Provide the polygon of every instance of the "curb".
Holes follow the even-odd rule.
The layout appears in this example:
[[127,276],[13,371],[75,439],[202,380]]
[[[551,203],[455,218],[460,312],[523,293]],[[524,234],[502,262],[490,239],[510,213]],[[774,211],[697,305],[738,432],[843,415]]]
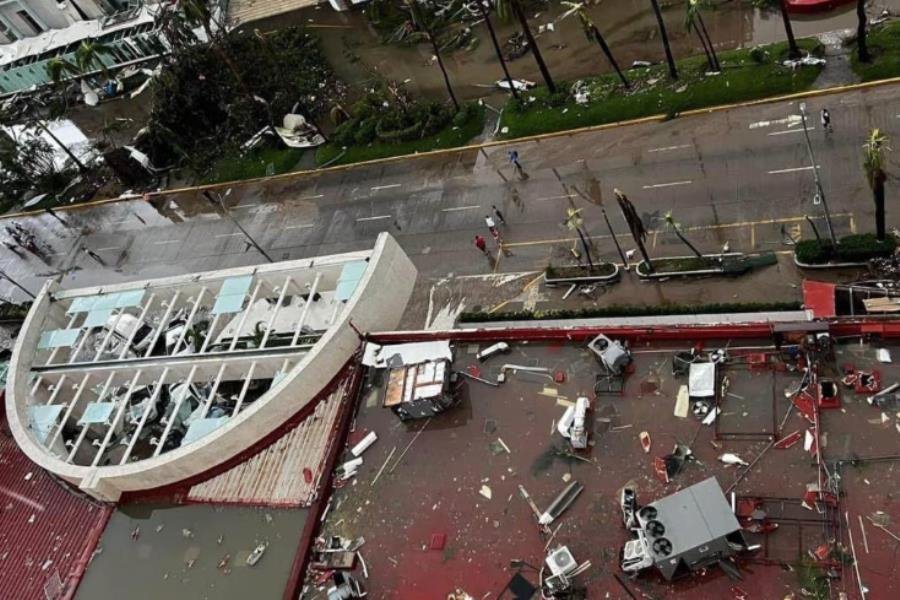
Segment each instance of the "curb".
[[859,268],[866,267],[868,263],[864,262],[823,263],[819,264],[803,263],[797,260],[796,254],[793,254],[793,263],[799,268],[813,270],[822,270],[846,268]]
[[[724,275],[729,275],[722,266],[706,269],[700,269],[687,271],[642,273],[642,268],[646,263],[642,260],[635,266],[635,272],[640,279],[645,280],[665,279],[675,277],[690,277]],[[702,258],[717,259],[721,260],[726,257],[741,258],[747,257],[746,253],[738,252],[731,252],[727,253],[704,254]],[[691,259],[696,257],[692,255],[688,256],[660,257],[657,260]]]
[[[150,199],[186,193],[225,189],[239,185],[314,177],[324,174],[412,159],[428,158],[477,151],[517,143],[539,142],[544,140],[668,120],[672,120],[669,115],[657,114],[630,120],[583,127],[560,131],[457,147],[389,157],[313,170],[295,171],[272,176],[156,191],[113,198],[99,199],[73,205],[53,207],[53,211],[70,211],[143,198]],[[741,108],[823,96],[900,84],[900,76],[891,78],[806,91],[690,110],[678,113],[675,118],[698,116]],[[5,214],[0,217],[5,219],[20,218],[42,214],[45,210],[31,210]]]
[[615,263],[606,263],[614,265],[614,271],[609,275],[592,276],[561,278],[548,278],[545,271],[542,276],[545,285],[550,286],[578,284],[601,283],[611,283],[619,279],[621,272],[620,267]]

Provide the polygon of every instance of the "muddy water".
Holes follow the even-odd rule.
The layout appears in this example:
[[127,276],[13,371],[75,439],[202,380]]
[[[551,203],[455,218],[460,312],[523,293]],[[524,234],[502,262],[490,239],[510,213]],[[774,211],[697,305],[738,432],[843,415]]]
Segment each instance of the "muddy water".
[[[407,80],[411,91],[439,98],[446,93],[439,69],[431,63],[432,51],[425,43],[412,48],[383,45],[362,11],[337,13],[326,6],[293,13],[255,24],[259,29],[270,29],[293,24],[310,26],[321,38],[330,61],[340,76],[357,86],[364,86],[379,75],[400,81]],[[661,61],[665,58],[649,0],[602,0],[588,8],[590,15],[606,38],[621,66],[629,65],[635,60]],[[530,17],[534,32],[542,25],[554,23],[554,31],[546,31],[536,37],[553,78],[563,81],[609,71],[609,66],[596,44],[586,40],[579,23],[574,17],[558,20],[565,8],[553,1],[546,11]],[[734,48],[784,40],[784,30],[779,13],[762,13],[744,2],[726,1],[703,15],[717,48]],[[454,52],[445,58],[457,94],[465,99],[488,96],[491,83],[501,77],[502,73],[484,24],[473,27],[480,41],[475,50]],[[855,27],[856,18],[851,4],[833,12],[813,17],[798,17],[791,20],[797,37]],[[672,2],[663,8],[670,41],[676,57],[703,52],[696,38],[684,29],[684,2]],[[527,54],[509,64],[513,77],[539,81],[540,75],[531,56]],[[900,0],[885,0],[870,5],[869,14],[876,15],[884,6],[900,13]],[[518,29],[515,24],[495,22],[501,44]]]
[[[282,510],[235,507],[215,507],[207,505],[165,506],[122,506],[114,513],[100,542],[101,552],[94,557],[78,590],[78,600],[157,600],[168,598],[234,600],[281,598],[307,514],[306,510]],[[269,545],[256,566],[246,566],[246,558],[257,545],[264,542]],[[221,569],[217,566],[226,555],[230,555],[227,565]],[[131,536],[137,527],[141,528],[135,540]]]

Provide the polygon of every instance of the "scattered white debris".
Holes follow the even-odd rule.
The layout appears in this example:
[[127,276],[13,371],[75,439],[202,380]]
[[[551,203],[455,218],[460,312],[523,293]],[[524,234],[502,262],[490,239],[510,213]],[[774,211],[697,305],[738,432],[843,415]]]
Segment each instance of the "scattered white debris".
[[28,472],[24,477],[25,481],[29,481],[32,479],[33,475],[33,473],[32,472]]
[[892,363],[891,355],[889,350],[884,348],[879,348],[876,352],[876,356],[878,361],[882,363]]
[[485,498],[489,500],[493,499],[492,498],[492,491],[490,487],[486,485],[482,485],[479,491],[479,494],[483,496]]
[[727,465],[735,465],[748,466],[748,463],[746,462],[737,455],[732,453],[724,453],[718,457],[720,461]]

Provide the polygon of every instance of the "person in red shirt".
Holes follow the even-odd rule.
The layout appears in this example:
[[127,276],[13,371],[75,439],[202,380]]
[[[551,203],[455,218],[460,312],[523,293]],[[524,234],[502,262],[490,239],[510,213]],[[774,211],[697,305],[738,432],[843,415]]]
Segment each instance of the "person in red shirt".
[[476,235],[474,241],[475,246],[486,255],[488,255],[485,239],[480,235]]

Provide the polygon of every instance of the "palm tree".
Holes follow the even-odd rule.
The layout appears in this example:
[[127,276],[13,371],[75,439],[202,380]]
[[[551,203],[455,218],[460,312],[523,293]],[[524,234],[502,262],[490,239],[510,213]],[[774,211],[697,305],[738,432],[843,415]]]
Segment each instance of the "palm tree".
[[655,14],[668,64],[669,72],[672,79],[678,79],[678,75],[677,70],[670,46],[666,28],[659,5],[658,0],[650,0],[653,10]]
[[789,59],[798,59],[802,55],[795,39],[788,11],[787,10],[786,0],[752,0],[753,5],[762,10],[771,11],[777,9],[779,10],[784,26],[789,49],[788,53]]
[[582,246],[585,255],[591,272],[595,269],[591,255],[591,249],[582,228],[584,220],[581,216],[581,209],[570,207],[567,210],[567,215],[564,223],[570,230],[578,233]]
[[604,38],[585,10],[583,3],[576,3],[565,1],[561,3],[570,8],[560,19],[564,18],[574,13],[579,19],[587,39],[595,41],[599,46],[604,55],[615,71],[626,89],[630,88],[630,84],[621,70],[610,49]]
[[519,98],[514,82],[510,74],[497,39],[496,34],[487,9],[484,0],[476,0],[475,4],[477,5],[481,15],[489,32],[496,55],[499,61],[505,77],[510,89],[510,91],[514,98]]
[[687,0],[686,4],[685,27],[688,32],[695,31],[700,41],[707,59],[711,71],[720,71],[720,65],[712,42],[707,30],[702,16],[701,9],[704,5],[703,0]]
[[428,39],[432,46],[433,51],[440,69],[450,98],[457,112],[460,107],[450,81],[449,76],[443,61],[442,56],[435,38],[428,24],[426,19],[421,13],[417,0],[404,0],[410,11],[413,23],[417,27],[425,32]]
[[870,62],[871,58],[868,50],[866,37],[867,35],[867,17],[865,5],[865,0],[857,0],[856,12],[858,21],[857,30],[857,56],[859,61],[865,63]]
[[617,236],[611,225],[608,215],[603,204],[602,191],[599,181],[591,174],[587,172],[586,179],[587,194],[583,193],[577,186],[572,186],[575,191],[586,201],[599,207],[609,232],[626,271],[630,269],[627,258],[622,249]]
[[536,62],[549,91],[556,94],[557,88],[545,63],[529,26],[525,15],[518,0],[509,0],[514,13],[519,21],[531,52]]
[[666,225],[673,230],[677,237],[695,254],[697,258],[701,259],[705,258],[703,256],[696,248],[682,233],[678,224],[674,219],[672,212],[668,211],[664,217]]
[[95,66],[99,66],[104,74],[108,73],[106,65],[99,57],[110,53],[110,49],[109,45],[90,39],[82,41],[78,48],[76,49],[74,58],[76,67],[81,74],[85,74],[95,70]]
[[68,61],[59,57],[53,57],[44,65],[48,76],[54,84],[60,83],[66,74],[74,74],[78,72],[78,69],[75,65]]
[[882,242],[885,238],[885,187],[886,175],[884,168],[886,161],[885,152],[890,150],[887,136],[876,127],[870,133],[863,147],[863,166],[867,180],[872,191],[875,208],[876,234],[878,240]]
[[642,220],[638,215],[633,205],[628,199],[623,192],[618,189],[614,189],[614,193],[616,197],[624,218],[631,232],[633,238],[641,254],[649,272],[653,272],[654,268],[645,247],[647,232]]

